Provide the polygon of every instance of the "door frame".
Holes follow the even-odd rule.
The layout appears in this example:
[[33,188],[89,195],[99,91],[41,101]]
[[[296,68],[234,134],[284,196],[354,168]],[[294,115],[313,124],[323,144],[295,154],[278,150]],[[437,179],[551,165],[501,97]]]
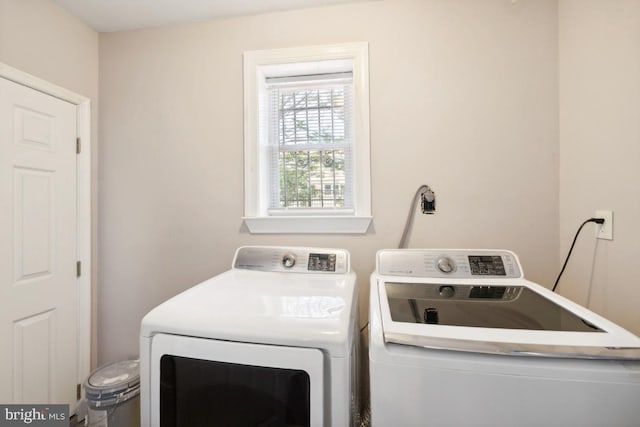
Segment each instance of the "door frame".
[[91,289],[92,281],[91,232],[92,228],[91,203],[91,105],[90,99],[0,62],[0,77],[29,88],[68,102],[76,106],[76,132],[81,141],[81,151],[77,156],[76,168],[77,214],[77,255],[82,267],[82,272],[76,280],[76,290],[78,298],[77,316],[78,350],[78,373],[77,384],[83,384],[85,379],[89,377],[91,366]]

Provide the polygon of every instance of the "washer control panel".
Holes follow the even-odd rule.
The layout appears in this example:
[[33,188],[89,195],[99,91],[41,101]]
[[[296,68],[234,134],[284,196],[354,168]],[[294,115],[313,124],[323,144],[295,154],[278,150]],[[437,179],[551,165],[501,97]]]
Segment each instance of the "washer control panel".
[[446,250],[428,249],[396,249],[392,250],[380,250],[377,255],[377,272],[382,275],[403,276],[429,278],[454,278],[458,279],[489,278],[519,278],[523,277],[521,266],[517,257],[513,252],[504,250],[466,250],[450,249]]
[[240,269],[277,272],[314,273],[338,273],[343,274],[350,271],[350,259],[348,251],[343,249],[284,247],[245,246],[240,248],[236,251],[233,263],[233,269]]

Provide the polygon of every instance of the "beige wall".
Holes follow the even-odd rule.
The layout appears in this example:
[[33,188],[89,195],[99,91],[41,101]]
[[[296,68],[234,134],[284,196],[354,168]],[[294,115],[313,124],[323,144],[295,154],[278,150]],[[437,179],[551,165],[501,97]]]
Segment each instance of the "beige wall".
[[82,95],[89,97],[97,104],[98,86],[98,33],[49,0],[0,0],[0,61]]
[[[100,35],[101,140],[100,207],[100,302],[93,314],[98,316],[101,363],[137,354],[138,322],[145,312],[165,299],[203,279],[227,269],[234,249],[241,244],[290,244],[346,247],[351,251],[361,287],[362,323],[366,316],[369,273],[373,270],[375,250],[397,245],[411,195],[422,182],[433,186],[438,196],[438,215],[417,217],[411,247],[505,247],[518,252],[528,277],[549,286],[579,223],[598,209],[615,210],[615,241],[593,241],[591,225],[583,232],[559,291],[640,334],[639,287],[630,267],[640,248],[640,201],[632,184],[640,180],[640,130],[637,125],[640,106],[639,2],[632,0],[555,0],[419,1],[388,0],[378,2],[229,19],[158,29]],[[374,226],[366,236],[251,236],[242,231],[242,52],[246,50],[338,42],[367,40],[370,44],[371,88],[372,170]],[[0,61],[93,99],[93,145],[97,148],[98,34],[48,0],[0,0]]]
[[559,289],[561,293],[621,324],[640,335],[640,281],[636,273],[640,246],[640,193],[637,186],[640,180],[640,4],[637,0],[561,0],[559,4],[560,158],[560,229],[561,257],[565,255],[578,225],[597,210],[614,210],[614,241],[594,240],[594,225],[586,226],[578,243]]
[[[506,247],[519,253],[529,278],[549,285],[558,264],[557,37],[557,8],[554,0],[427,1],[392,0],[212,21],[157,29],[100,34],[100,257],[98,318],[100,363],[137,354],[138,325],[142,316],[155,305],[202,280],[228,269],[236,246],[247,244],[307,245],[345,247],[351,251],[361,290],[361,316],[366,319],[369,275],[374,268],[375,250],[397,246],[411,197],[420,184],[430,184],[437,194],[437,215],[417,217],[410,247]],[[374,224],[368,235],[360,236],[254,236],[242,231],[243,179],[242,52],[248,50],[353,41],[370,42],[371,154]]]
[[[93,250],[92,295],[93,316],[92,331],[96,331],[96,313],[97,245],[97,184],[98,66],[98,33],[67,12],[48,0],[0,0],[0,61],[15,68],[38,77],[91,99],[92,153],[92,172],[93,176],[92,189],[93,198],[92,203],[93,228],[92,232]],[[92,364],[94,367],[97,359],[96,345],[96,334],[93,332],[92,355]]]

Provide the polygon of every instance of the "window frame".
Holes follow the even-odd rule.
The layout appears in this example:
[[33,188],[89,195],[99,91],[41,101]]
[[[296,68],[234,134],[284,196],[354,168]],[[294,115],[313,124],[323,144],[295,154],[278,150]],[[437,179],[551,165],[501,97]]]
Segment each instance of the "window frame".
[[[243,220],[250,233],[318,233],[363,234],[367,232],[371,221],[369,99],[368,42],[251,51],[244,52],[244,213]],[[333,61],[344,64],[348,63],[353,76],[353,176],[353,212],[336,210],[330,214],[311,209],[293,209],[275,214],[269,212],[269,173],[266,136],[267,130],[261,127],[261,120],[266,120],[267,112],[263,111],[267,94],[266,81],[267,77],[277,77],[281,72],[305,74],[320,61]]]

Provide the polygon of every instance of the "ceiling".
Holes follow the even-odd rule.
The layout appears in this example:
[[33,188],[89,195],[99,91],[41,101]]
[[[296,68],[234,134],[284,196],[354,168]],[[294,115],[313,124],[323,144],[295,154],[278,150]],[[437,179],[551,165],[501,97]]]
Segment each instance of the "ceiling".
[[363,0],[52,0],[98,32],[109,32],[153,27],[243,15],[247,15],[278,11],[354,2]]

